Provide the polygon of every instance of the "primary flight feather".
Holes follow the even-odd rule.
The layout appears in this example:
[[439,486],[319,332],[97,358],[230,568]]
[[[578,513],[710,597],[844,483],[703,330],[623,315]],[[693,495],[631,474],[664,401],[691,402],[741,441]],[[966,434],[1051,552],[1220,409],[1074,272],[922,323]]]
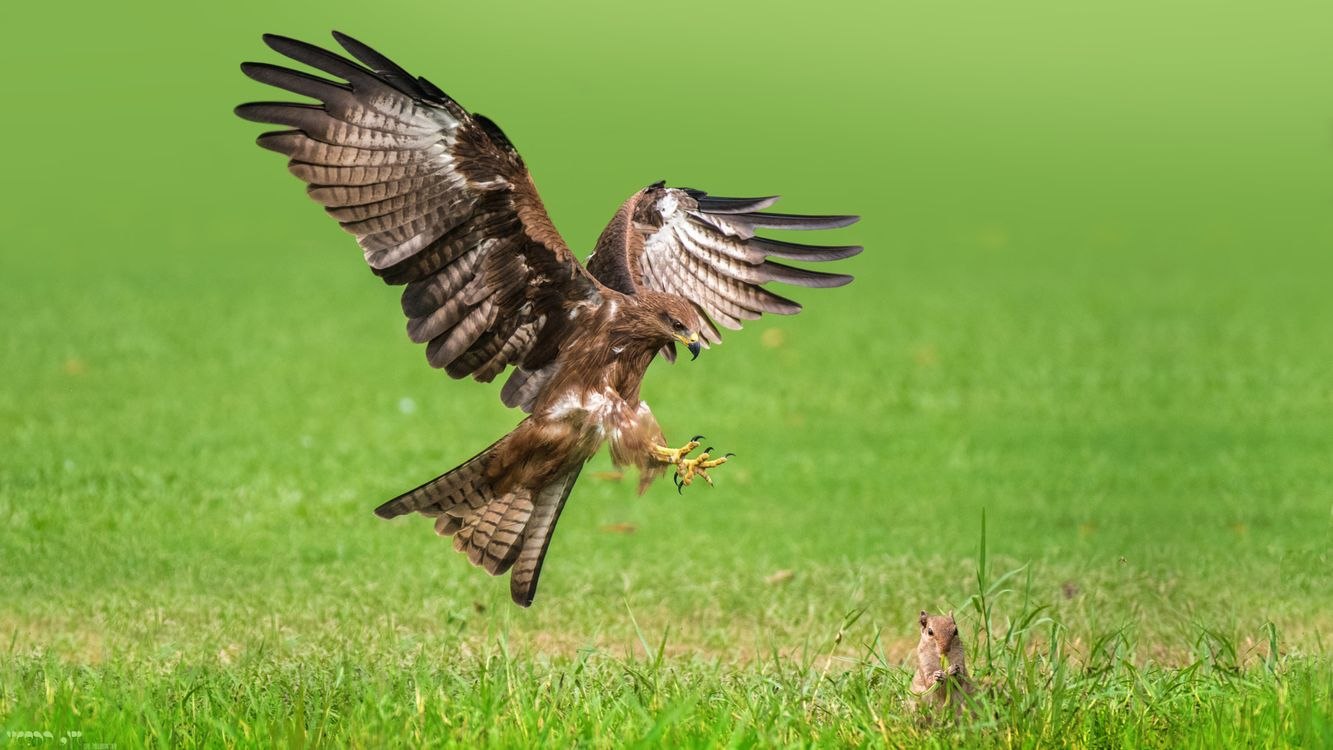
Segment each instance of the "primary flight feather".
[[677,342],[697,357],[700,349],[721,339],[717,326],[734,329],[764,313],[794,314],[801,306],[764,288],[769,281],[811,287],[846,285],[852,277],[792,267],[772,260],[828,261],[853,256],[861,247],[817,247],[756,236],[755,229],[820,229],[847,226],[858,217],[763,213],[777,198],[725,198],[655,182],[624,202],[598,240],[586,268],[579,264],[550,221],[522,159],[496,124],[469,112],[430,82],[408,72],[360,41],[333,33],[350,58],[293,39],[267,34],[263,40],[275,51],[332,78],[265,63],[244,62],[243,73],[260,82],[312,99],[312,103],[248,103],[235,109],[242,118],[289,128],[260,135],[258,144],[288,156],[290,171],[308,184],[308,194],[356,238],[372,271],[389,284],[400,285],[409,338],[425,345],[428,362],[453,377],[489,381],[512,366],[500,398],[530,414],[514,430],[465,463],[375,509],[384,519],[413,512],[434,517],[437,533],[453,537],[455,548],[492,575],[511,572],[511,597],[523,607],[531,604],[554,526],[584,463],[606,442],[616,465],[638,467],[641,491],[671,466],[681,488],[728,460],[705,452],[690,459],[698,440],[671,449],[639,391],[645,370],[658,353],[674,360]]

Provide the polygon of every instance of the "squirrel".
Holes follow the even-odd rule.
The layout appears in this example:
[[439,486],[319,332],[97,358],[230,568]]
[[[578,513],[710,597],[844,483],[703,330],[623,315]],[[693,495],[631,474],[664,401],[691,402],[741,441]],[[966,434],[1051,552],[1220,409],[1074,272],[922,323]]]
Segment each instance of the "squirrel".
[[[923,609],[919,614],[920,640],[917,648],[918,666],[910,689],[918,698],[918,705],[939,709],[948,704],[952,706],[956,714],[961,714],[965,697],[974,691],[974,685],[966,669],[964,649],[952,610],[946,615],[931,615]],[[946,668],[941,660],[947,660]]]

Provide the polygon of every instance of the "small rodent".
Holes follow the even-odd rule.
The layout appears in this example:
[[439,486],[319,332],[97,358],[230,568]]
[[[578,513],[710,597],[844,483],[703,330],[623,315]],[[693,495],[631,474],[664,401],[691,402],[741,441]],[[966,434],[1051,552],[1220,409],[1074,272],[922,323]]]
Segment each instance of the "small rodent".
[[973,685],[966,668],[964,649],[952,611],[945,615],[931,615],[923,609],[919,614],[920,640],[917,649],[918,664],[916,673],[911,684],[911,691],[918,696],[921,705],[939,708],[951,703],[961,713],[965,696],[973,691]]

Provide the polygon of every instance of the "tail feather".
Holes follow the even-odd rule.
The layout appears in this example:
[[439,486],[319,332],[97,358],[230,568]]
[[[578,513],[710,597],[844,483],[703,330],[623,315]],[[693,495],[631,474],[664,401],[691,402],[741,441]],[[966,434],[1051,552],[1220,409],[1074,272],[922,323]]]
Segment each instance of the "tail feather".
[[454,515],[450,513],[446,513],[436,517],[435,528],[437,535],[444,536],[452,536],[462,529],[467,519],[464,515]]
[[486,547],[486,569],[494,575],[508,571],[513,565],[520,553],[522,537],[531,516],[535,508],[529,492],[515,493],[507,510],[498,523]]
[[535,597],[538,581],[546,552],[556,523],[582,467],[577,465],[571,472],[542,490],[524,531],[522,541],[511,572],[511,599],[522,607],[529,607]]
[[453,537],[453,548],[466,555],[471,563],[495,576],[511,571],[511,597],[519,606],[529,607],[535,595],[543,561],[555,525],[581,469],[576,466],[539,488],[516,487],[503,494],[496,492],[486,477],[489,453],[497,446],[493,445],[460,466],[380,506],[375,512],[384,519],[415,512],[435,517],[435,530],[440,535]]
[[429,516],[456,515],[460,505],[472,510],[483,507],[489,493],[484,476],[486,460],[491,451],[498,445],[498,441],[464,463],[412,490],[384,503],[375,509],[375,515],[387,519],[418,511]]
[[522,535],[534,508],[530,491],[521,488],[499,497],[495,497],[462,528],[454,536],[454,546],[456,550],[466,553],[470,561],[493,575],[499,575],[509,571],[519,553]]

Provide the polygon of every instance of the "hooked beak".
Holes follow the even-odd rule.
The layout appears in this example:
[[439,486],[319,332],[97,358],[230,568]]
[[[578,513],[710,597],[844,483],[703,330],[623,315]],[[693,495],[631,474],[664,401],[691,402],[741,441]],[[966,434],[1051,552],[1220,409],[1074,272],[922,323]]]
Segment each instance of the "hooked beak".
[[702,348],[702,344],[697,333],[691,333],[688,337],[684,336],[676,336],[677,340],[686,345],[691,354],[691,361],[696,360]]

